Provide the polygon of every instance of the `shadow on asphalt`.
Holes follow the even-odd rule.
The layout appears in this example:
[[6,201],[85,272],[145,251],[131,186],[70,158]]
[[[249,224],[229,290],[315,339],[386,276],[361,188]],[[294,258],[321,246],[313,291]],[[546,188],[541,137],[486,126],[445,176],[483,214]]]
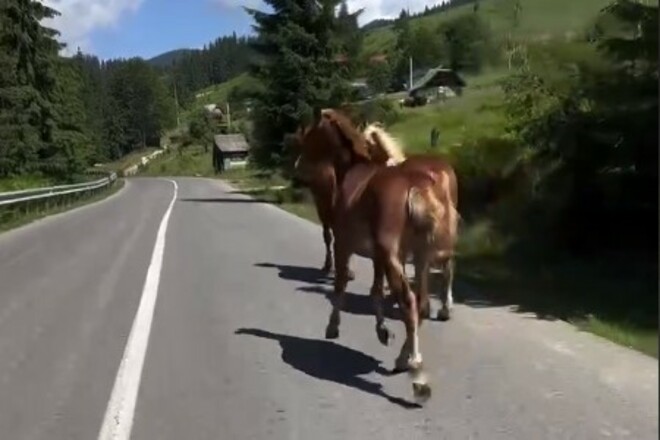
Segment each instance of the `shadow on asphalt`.
[[315,283],[331,285],[333,278],[327,275],[319,268],[269,263],[256,263],[255,266],[265,268],[274,268],[279,270],[279,276],[280,278],[292,281],[297,281],[309,283]]
[[[266,263],[256,263],[255,267],[274,268],[279,271],[278,276],[283,279],[306,283],[307,285],[299,287],[296,290],[308,293],[324,294],[329,299],[332,294],[332,277],[327,276],[319,269],[312,267]],[[479,308],[498,307],[509,304],[484,295],[464,282],[455,280],[454,302],[463,304],[473,308]],[[347,291],[344,311],[355,315],[373,315],[372,301],[366,291],[364,295],[352,293]],[[386,300],[386,316],[391,319],[400,319],[392,303]],[[431,275],[431,296],[438,298],[434,291],[435,284]],[[515,311],[525,313],[525,309],[519,306]],[[386,298],[390,299],[389,294],[386,290]],[[428,321],[434,322],[435,318]]]
[[[274,268],[279,271],[278,276],[283,279],[306,283],[308,284],[296,288],[297,291],[324,295],[329,301],[333,293],[332,278],[327,276],[319,269],[311,267],[284,265],[269,263],[258,263],[254,266],[266,268]],[[345,295],[344,307],[342,311],[350,314],[372,316],[374,315],[373,302],[368,292],[364,294],[358,294],[347,291]],[[391,297],[386,292],[385,311],[385,316],[390,319],[399,319],[398,309],[394,309],[393,304],[388,301]]]
[[234,332],[239,335],[249,335],[276,341],[280,344],[282,352],[281,357],[284,362],[297,370],[317,379],[333,382],[348,386],[370,394],[385,398],[392,403],[407,409],[421,408],[420,405],[401,398],[391,396],[384,392],[381,384],[371,382],[360,376],[374,372],[383,376],[391,376],[393,373],[383,367],[379,361],[373,357],[331,341],[311,339],[269,332],[264,330],[251,328],[241,328]]
[[268,203],[272,204],[273,202],[265,199],[255,198],[246,199],[232,198],[179,198],[178,201],[186,202],[205,203],[247,203],[245,204],[254,203]]

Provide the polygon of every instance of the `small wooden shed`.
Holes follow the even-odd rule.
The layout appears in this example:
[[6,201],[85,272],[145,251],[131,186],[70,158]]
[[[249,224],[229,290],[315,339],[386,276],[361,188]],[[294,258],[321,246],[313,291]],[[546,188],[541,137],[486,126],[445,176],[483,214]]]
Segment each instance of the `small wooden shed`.
[[413,97],[417,96],[423,91],[431,89],[436,89],[442,87],[450,89],[459,96],[467,83],[453,70],[439,67],[428,70],[424,76],[418,80],[413,88],[409,92],[409,96]]
[[213,140],[212,159],[215,172],[218,173],[230,168],[238,167],[242,167],[246,165],[249,152],[249,146],[243,134],[219,134],[214,136]]

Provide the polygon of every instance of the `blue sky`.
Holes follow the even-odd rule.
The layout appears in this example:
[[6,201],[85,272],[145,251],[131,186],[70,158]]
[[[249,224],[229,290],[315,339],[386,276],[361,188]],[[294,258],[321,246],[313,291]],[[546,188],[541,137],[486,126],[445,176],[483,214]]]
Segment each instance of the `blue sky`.
[[94,52],[103,58],[123,56],[141,56],[148,58],[169,50],[184,47],[200,47],[218,37],[235,31],[239,35],[250,33],[251,18],[240,8],[227,8],[210,2],[195,0],[188,0],[189,4],[183,7],[183,0],[146,0],[138,12],[126,16],[115,29],[100,29],[92,32],[91,37]]
[[[75,52],[79,45],[84,52],[95,54],[103,59],[138,56],[149,58],[172,49],[185,48],[198,48],[218,37],[236,32],[240,36],[251,32],[252,18],[243,11],[242,6],[265,8],[260,0],[41,0],[46,4],[60,11],[62,15],[51,22],[44,23],[61,31],[60,39],[69,45],[68,51]],[[421,10],[425,5],[438,3],[443,0],[348,0],[349,9],[366,8],[359,22],[364,23],[378,17],[395,17],[402,8],[408,6],[412,10]]]

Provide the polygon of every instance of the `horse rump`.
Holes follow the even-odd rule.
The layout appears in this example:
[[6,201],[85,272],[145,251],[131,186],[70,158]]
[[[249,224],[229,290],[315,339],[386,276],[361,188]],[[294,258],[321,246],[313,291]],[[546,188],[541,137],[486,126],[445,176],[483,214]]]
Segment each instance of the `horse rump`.
[[407,213],[413,233],[416,237],[417,243],[421,240],[430,253],[434,256],[434,260],[442,260],[453,256],[453,245],[456,233],[457,213],[451,203],[445,198],[445,204],[441,201],[432,185],[414,185],[408,190],[407,205]]

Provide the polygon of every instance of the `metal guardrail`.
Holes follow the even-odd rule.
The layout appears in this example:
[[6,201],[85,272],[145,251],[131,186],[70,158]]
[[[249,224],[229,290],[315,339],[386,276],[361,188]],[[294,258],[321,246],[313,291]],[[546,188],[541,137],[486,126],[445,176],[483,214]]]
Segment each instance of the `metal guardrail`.
[[3,207],[26,202],[52,198],[64,195],[71,194],[98,189],[111,184],[117,179],[117,174],[113,172],[108,176],[95,181],[66,185],[62,185],[15,191],[0,193],[0,207]]

